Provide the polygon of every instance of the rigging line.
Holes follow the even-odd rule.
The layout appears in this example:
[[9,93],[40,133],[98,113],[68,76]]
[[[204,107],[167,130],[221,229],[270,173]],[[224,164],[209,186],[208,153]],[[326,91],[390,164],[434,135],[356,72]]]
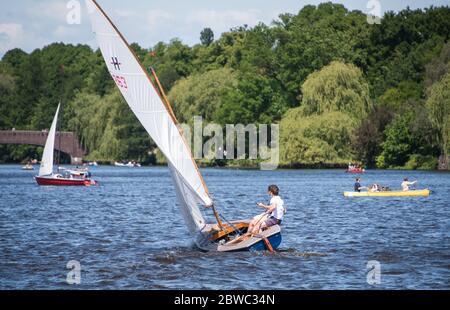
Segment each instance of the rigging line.
[[232,227],[235,232],[238,232],[236,233],[240,236],[242,235],[239,229],[238,229],[229,221],[221,214],[220,213],[220,217],[229,225],[231,226],[229,227]]
[[[198,175],[204,190],[211,200],[213,199],[210,196],[208,188],[201,174],[197,164],[194,158],[191,153],[191,149],[189,148],[188,144],[184,135],[183,129],[179,125],[179,123],[173,111],[172,107],[158,78],[155,71],[154,67],[150,66],[149,68],[155,80],[157,87],[155,90],[160,90],[156,92],[159,93],[160,97],[168,112],[177,126],[182,139],[189,153],[194,167]],[[213,202],[211,206],[220,229],[223,230],[223,227]],[[153,86],[154,86],[151,80],[150,81]]]
[[57,165],[57,174],[59,171],[59,169],[61,157],[61,138],[62,134],[61,125],[62,122],[61,122],[63,107],[60,100],[59,105],[60,103],[60,108],[58,118],[58,125],[56,131],[59,132],[58,141],[58,148]]
[[59,169],[61,157],[61,147],[62,125],[62,121],[63,109],[62,100],[64,89],[64,73],[65,73],[63,64],[60,64],[59,68],[60,80],[60,95],[59,104],[60,108],[57,123],[58,123],[56,132],[57,130],[57,133],[59,128],[58,146],[57,167],[57,174],[59,171]]

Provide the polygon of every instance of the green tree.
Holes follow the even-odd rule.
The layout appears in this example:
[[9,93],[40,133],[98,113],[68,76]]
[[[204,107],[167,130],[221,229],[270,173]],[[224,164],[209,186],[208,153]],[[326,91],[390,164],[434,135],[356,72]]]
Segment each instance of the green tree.
[[160,81],[166,92],[169,92],[175,82],[182,78],[187,77],[193,72],[193,53],[191,48],[177,39],[173,39],[169,44],[161,43],[161,42],[154,46],[151,53],[147,53],[143,60],[144,66],[147,68],[151,66],[156,70]]
[[409,155],[413,153],[413,149],[414,137],[411,131],[410,126],[414,119],[414,115],[410,112],[397,116],[392,123],[387,126],[385,131],[386,139],[382,144],[383,151],[377,160],[379,168],[388,167],[396,167],[403,166],[408,159]]
[[447,156],[450,152],[450,72],[447,72],[440,81],[436,82],[429,90],[430,94],[426,104],[431,122],[437,133],[437,140],[440,148],[441,154]]
[[15,120],[21,117],[17,115],[19,111],[16,108],[13,101],[16,90],[16,82],[14,77],[7,65],[3,63],[0,63],[0,129],[10,129],[15,126]]
[[145,130],[136,118],[120,94],[118,90],[114,91],[102,97],[94,94],[82,93],[77,93],[74,99],[65,109],[65,113],[70,119],[68,126],[72,130],[78,133],[80,139],[83,145],[91,152],[90,156],[92,159],[108,161],[129,159],[130,160],[144,160],[150,150],[154,145]]
[[[368,25],[365,14],[359,11],[349,11],[342,5],[327,2],[316,6],[306,5],[296,14],[282,14],[270,26],[260,23],[253,27],[238,26],[213,39],[210,32],[205,30],[203,43],[190,47],[176,39],[167,43],[159,42],[148,50],[135,43],[131,46],[146,67],[154,67],[166,92],[170,94],[177,114],[183,122],[195,115],[203,115],[209,120],[221,123],[269,123],[281,120],[289,122],[290,109],[301,105],[299,120],[310,125],[291,131],[293,147],[285,146],[293,162],[335,162],[355,156],[371,165],[376,157],[381,164],[398,166],[406,159],[408,167],[418,167],[431,158],[448,151],[446,119],[446,76],[449,71],[450,47],[450,8],[445,6],[385,13],[379,25]],[[90,151],[90,155],[105,159],[146,158],[149,149],[153,148],[141,126],[127,109],[112,80],[99,50],[94,52],[89,46],[54,43],[28,54],[17,48],[6,53],[0,63],[0,127],[7,129],[11,128],[40,130],[48,127],[59,99],[65,104],[62,122],[63,130],[76,130]],[[356,130],[348,135],[340,130],[344,137],[351,136],[353,148],[341,147],[322,137],[321,130],[308,122],[313,119],[327,128],[326,117],[338,118],[334,112],[339,112],[343,121],[350,117]],[[0,159],[17,160],[39,150],[10,145],[0,147]],[[308,146],[299,158],[295,158],[296,131],[301,132],[302,145]],[[390,145],[398,143],[408,149],[398,158],[390,157]],[[412,114],[405,131],[413,138],[405,138],[398,119],[406,114]],[[372,110],[371,101],[377,103]]]
[[393,112],[382,105],[381,107],[375,107],[366,119],[365,118],[357,129],[354,137],[352,143],[354,151],[358,160],[362,162],[369,167],[374,167],[376,163],[376,157],[379,156],[382,151],[381,145],[385,138],[384,130],[391,121],[393,117]]
[[366,68],[367,54],[367,48],[371,29],[366,20],[366,15],[359,11],[349,12],[343,5],[327,2],[317,6],[307,5],[296,15],[285,14],[280,16],[280,21],[276,23],[275,31],[277,38],[274,48],[276,56],[280,63],[279,78],[286,86],[289,92],[295,96],[301,95],[298,86],[303,84],[308,75],[335,60],[353,63],[362,68]]
[[397,13],[387,12],[383,17],[380,25],[371,25],[370,43],[368,47],[368,67],[367,74],[373,94],[376,98],[383,94],[387,89],[397,87],[398,83],[406,81],[412,81],[418,84],[422,84],[425,67],[433,57],[439,53],[444,42],[448,41],[450,32],[450,8],[443,6],[424,9],[412,10],[408,8]]
[[426,65],[425,80],[424,84],[426,89],[429,89],[432,85],[440,80],[443,76],[449,72],[450,68],[450,42],[447,42],[443,47],[439,55],[433,59],[430,63]]
[[397,87],[389,88],[383,95],[378,98],[378,106],[384,107],[389,110],[397,112],[401,111],[405,109],[405,104],[410,100],[421,100],[423,92],[420,84],[412,81],[403,81],[398,84]]
[[369,95],[369,88],[361,72],[356,66],[339,62],[333,62],[328,65],[319,71],[312,73],[301,87],[303,95],[302,100],[303,110],[306,115],[316,114],[320,114],[324,112],[339,111],[347,113],[358,119],[363,119],[367,115],[371,108],[371,103]]
[[353,159],[351,148],[351,142],[356,121],[348,115],[344,113],[336,111],[327,112],[320,115],[304,116],[303,107],[289,110],[280,123],[280,160],[282,165],[287,166],[301,166],[326,164],[330,165],[341,164],[345,164]]
[[204,28],[201,32],[200,40],[202,45],[209,46],[214,40],[214,34],[211,28]]
[[234,124],[241,123],[243,124],[258,123],[268,124],[280,119],[289,106],[288,102],[279,84],[275,81],[267,77],[249,72],[250,73],[241,73],[236,88],[228,89],[223,98],[223,103],[218,109],[215,120],[220,123]]
[[193,75],[185,79],[179,80],[169,93],[169,100],[174,106],[174,110],[180,122],[191,122],[194,116],[202,116],[207,121],[211,121],[216,120],[216,114],[223,104],[224,94],[230,89],[234,88],[237,83],[236,73],[229,69],[223,68],[199,74]]

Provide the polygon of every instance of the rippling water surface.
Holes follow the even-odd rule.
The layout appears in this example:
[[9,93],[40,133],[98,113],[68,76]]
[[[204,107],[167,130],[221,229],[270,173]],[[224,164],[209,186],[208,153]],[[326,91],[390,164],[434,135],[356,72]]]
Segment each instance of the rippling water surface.
[[[202,169],[203,174],[220,212],[228,219],[248,218],[261,211],[254,204],[258,201],[267,201],[266,189],[269,184],[278,184],[288,209],[283,227],[283,243],[278,253],[204,253],[196,250],[185,236],[186,228],[179,212],[169,173],[166,168],[133,168],[95,167],[90,170],[100,182],[100,187],[72,188],[38,187],[32,177],[35,172],[21,171],[19,166],[0,166],[0,289],[73,289],[66,282],[66,265],[71,259],[81,262],[81,284],[75,288],[90,289],[273,289],[450,289],[450,174],[437,172],[369,171],[363,175],[363,184],[377,182],[396,188],[404,176],[419,180],[420,187],[430,187],[434,192],[430,197],[376,198],[343,198],[342,191],[352,189],[354,176],[339,170],[281,170],[268,172],[252,170]],[[381,263],[381,284],[372,286],[367,283],[367,263],[372,259]]]

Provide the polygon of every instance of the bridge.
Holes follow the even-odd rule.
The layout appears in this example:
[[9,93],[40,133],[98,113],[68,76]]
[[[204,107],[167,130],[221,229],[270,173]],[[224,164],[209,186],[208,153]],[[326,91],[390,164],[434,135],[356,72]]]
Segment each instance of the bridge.
[[[41,146],[45,146],[48,134],[48,131],[23,131],[13,130],[11,131],[0,131],[0,144],[24,144]],[[71,156],[71,164],[77,165],[82,163],[82,159],[86,152],[82,147],[78,140],[77,136],[72,132],[57,132],[55,140],[55,149],[65,153]],[[59,145],[59,137],[61,133],[61,145]]]

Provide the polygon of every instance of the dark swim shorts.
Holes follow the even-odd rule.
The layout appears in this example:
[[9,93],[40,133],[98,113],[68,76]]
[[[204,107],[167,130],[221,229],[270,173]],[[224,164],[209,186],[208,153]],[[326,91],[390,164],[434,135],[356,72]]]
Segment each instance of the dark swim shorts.
[[276,225],[280,225],[281,223],[282,222],[274,217],[271,217],[265,221],[266,227],[270,227]]

